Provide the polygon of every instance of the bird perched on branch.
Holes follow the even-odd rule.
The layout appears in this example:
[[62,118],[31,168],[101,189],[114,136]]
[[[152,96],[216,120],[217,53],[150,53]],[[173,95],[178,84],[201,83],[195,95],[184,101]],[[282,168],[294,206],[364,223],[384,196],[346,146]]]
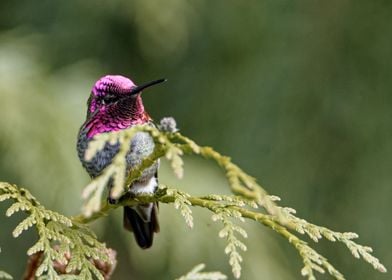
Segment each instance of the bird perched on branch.
[[[148,87],[164,82],[165,79],[156,80],[137,87],[130,79],[123,76],[115,75],[108,75],[99,79],[93,87],[87,103],[88,108],[86,120],[80,129],[77,144],[78,156],[84,167],[92,178],[99,176],[106,167],[111,164],[113,158],[119,150],[119,143],[112,145],[107,143],[103,149],[97,153],[91,161],[85,161],[85,152],[88,147],[88,143],[98,134],[122,130],[137,125],[153,125],[152,120],[144,108],[141,96],[142,90]],[[148,248],[152,245],[154,233],[159,232],[159,225],[157,215],[157,203],[147,203],[132,207],[124,206],[124,227],[133,232],[138,245],[142,248]],[[127,172],[140,164],[144,158],[148,157],[153,152],[154,146],[154,142],[148,133],[142,132],[138,132],[131,141],[130,146],[130,150],[126,156]],[[128,187],[131,194],[148,193],[154,193],[158,187],[158,179],[157,175],[159,163],[158,161],[150,167],[144,170],[139,178]],[[110,197],[110,190],[108,201],[115,204],[115,200]],[[109,182],[108,187],[111,187]]]

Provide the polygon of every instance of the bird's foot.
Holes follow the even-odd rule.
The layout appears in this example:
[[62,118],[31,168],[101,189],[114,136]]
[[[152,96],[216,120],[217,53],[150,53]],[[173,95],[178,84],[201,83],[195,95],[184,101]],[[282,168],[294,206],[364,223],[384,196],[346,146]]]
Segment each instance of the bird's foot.
[[112,205],[115,205],[136,197],[135,194],[128,192],[124,194],[121,197],[117,198],[112,198],[110,195],[107,199],[108,203]]
[[132,193],[130,192],[128,192],[126,193],[119,198],[119,202],[122,202],[135,198],[135,195]]
[[116,199],[111,197],[110,195],[107,199],[108,204],[109,204],[113,205],[118,204],[118,203],[120,199]]

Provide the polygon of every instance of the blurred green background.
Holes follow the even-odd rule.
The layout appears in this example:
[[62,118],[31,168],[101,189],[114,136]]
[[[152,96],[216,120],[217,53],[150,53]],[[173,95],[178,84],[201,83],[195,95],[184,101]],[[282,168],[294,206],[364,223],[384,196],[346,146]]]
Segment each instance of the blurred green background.
[[[89,179],[78,160],[75,149],[76,135],[85,115],[87,99],[94,81],[106,74],[122,74],[139,83],[163,77],[169,79],[167,83],[144,93],[145,106],[156,121],[165,116],[175,117],[182,132],[201,144],[210,145],[227,155],[261,182],[270,193],[280,196],[284,204],[297,209],[299,215],[311,221],[337,230],[359,232],[361,243],[371,245],[388,270],[392,269],[392,227],[391,223],[392,175],[392,78],[392,2],[359,0],[301,1],[241,1],[127,0],[107,1],[88,0],[80,1],[2,1],[0,5],[0,180],[27,187],[47,207],[69,215],[77,214],[81,206],[80,192]],[[216,236],[221,225],[215,225],[206,211],[194,209],[195,227],[189,230],[173,206],[161,205],[161,230],[151,250],[143,251],[136,247],[132,236],[121,228],[121,211],[93,225],[100,238],[119,253],[119,264],[113,279],[172,279],[183,274],[196,264],[204,262],[209,270],[220,270],[232,278],[224,251],[225,242]],[[300,280],[301,261],[296,252],[287,242],[267,228],[254,224],[248,224],[248,251],[244,254],[243,279]],[[161,182],[182,188],[194,194],[222,193],[228,190],[220,169],[202,160],[186,158],[185,177],[182,181],[175,180],[165,164],[161,171]],[[16,240],[10,236],[18,218],[7,219],[3,216],[1,220],[0,243],[0,266],[20,280],[26,260],[26,251],[36,237],[33,230]],[[322,241],[315,247],[325,255],[350,279],[391,279],[391,275],[378,273],[361,261],[355,260],[343,245]],[[3,214],[8,203],[2,203],[0,209]]]

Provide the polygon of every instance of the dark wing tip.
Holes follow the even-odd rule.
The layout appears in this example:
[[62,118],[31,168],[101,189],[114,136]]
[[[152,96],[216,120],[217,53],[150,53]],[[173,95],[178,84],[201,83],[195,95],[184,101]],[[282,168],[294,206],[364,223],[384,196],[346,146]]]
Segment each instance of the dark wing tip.
[[147,222],[143,221],[137,212],[133,209],[129,207],[124,207],[124,228],[125,228],[133,232],[137,243],[139,247],[143,249],[147,249],[151,247],[153,243],[153,236],[156,229],[155,222],[154,220]]

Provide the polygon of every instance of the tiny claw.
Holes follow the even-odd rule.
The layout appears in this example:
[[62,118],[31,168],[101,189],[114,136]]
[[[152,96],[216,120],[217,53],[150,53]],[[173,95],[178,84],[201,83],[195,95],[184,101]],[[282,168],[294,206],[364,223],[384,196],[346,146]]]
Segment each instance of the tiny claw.
[[135,194],[131,193],[132,192],[128,192],[126,193],[119,198],[120,203],[121,202],[125,202],[124,201],[132,199],[136,197]]
[[109,196],[107,199],[107,202],[112,205],[118,204],[119,200],[120,199],[115,199]]

